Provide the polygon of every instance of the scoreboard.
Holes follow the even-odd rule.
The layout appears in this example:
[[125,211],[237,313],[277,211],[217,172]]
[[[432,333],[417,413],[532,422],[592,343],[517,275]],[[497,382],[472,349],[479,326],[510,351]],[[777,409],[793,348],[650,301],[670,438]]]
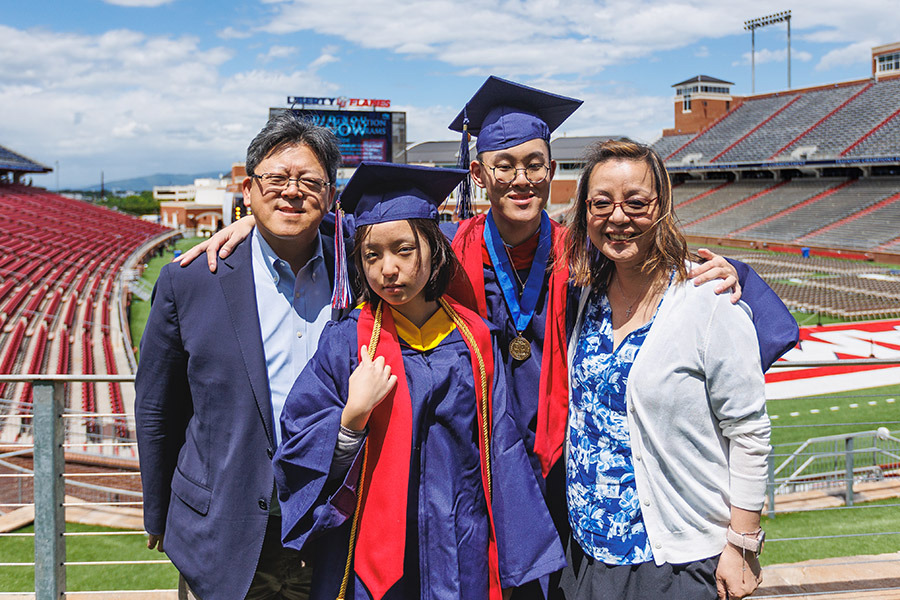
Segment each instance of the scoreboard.
[[404,162],[402,155],[397,160],[394,155],[395,148],[406,148],[405,113],[381,111],[337,110],[294,108],[296,109],[270,108],[270,117],[279,112],[287,110],[316,124],[330,129],[339,138],[343,167],[356,167],[363,161],[392,162]]

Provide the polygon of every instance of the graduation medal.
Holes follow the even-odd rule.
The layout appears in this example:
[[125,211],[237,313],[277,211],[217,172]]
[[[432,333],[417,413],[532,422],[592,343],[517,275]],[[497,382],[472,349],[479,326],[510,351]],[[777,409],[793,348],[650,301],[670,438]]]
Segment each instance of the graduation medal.
[[535,311],[540,291],[550,256],[552,238],[550,221],[545,211],[542,213],[538,246],[527,279],[524,283],[520,299],[516,285],[518,278],[511,260],[497,229],[490,211],[485,221],[484,235],[486,248],[493,264],[506,306],[512,318],[517,334],[509,343],[509,352],[514,359],[520,361],[527,360],[532,354],[530,342],[521,334],[529,325]]
[[510,341],[509,346],[510,355],[515,359],[519,361],[523,361],[529,358],[531,354],[531,346],[527,339],[526,339],[520,334]]

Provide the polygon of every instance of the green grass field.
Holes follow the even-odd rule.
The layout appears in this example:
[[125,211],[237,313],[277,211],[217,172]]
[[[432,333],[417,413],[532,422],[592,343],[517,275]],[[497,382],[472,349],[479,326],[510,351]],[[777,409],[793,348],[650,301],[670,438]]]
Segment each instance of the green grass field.
[[[134,296],[130,308],[130,316],[129,323],[132,342],[135,348],[139,349],[141,339],[149,313],[151,303]],[[152,288],[156,281],[163,266],[172,261],[174,254],[171,250],[154,257],[147,262],[147,266],[141,278]],[[175,248],[184,251],[206,239],[195,237],[193,238],[183,238],[176,241]],[[139,352],[136,350],[136,358],[139,358]],[[200,260],[205,260],[201,256]]]
[[[174,589],[177,585],[178,576],[174,565],[167,564],[106,566],[67,566],[66,571],[66,587],[68,591]],[[66,538],[66,558],[68,562],[107,561],[157,560],[166,556],[146,548],[146,535],[116,535],[112,536],[72,536]],[[13,567],[0,567],[0,592],[34,591],[34,567],[17,566]],[[2,537],[0,541],[0,562],[32,562],[34,557],[33,537]],[[66,532],[114,532],[118,530],[101,527],[69,523]],[[33,533],[33,527],[29,526],[16,533]]]
[[[804,512],[778,515],[774,518],[763,517],[762,524],[768,540],[761,558],[762,565],[790,563],[814,559],[871,554],[880,554],[900,551],[900,499],[890,499],[826,511]],[[882,532],[883,535],[829,539],[786,541],[792,538],[808,538],[812,536],[826,536]]]
[[[780,453],[811,438],[852,432],[874,430],[883,424],[895,433],[900,427],[900,385],[896,385],[834,394],[779,400],[767,400],[767,408],[773,425],[772,442]],[[894,402],[887,401],[894,398]]]

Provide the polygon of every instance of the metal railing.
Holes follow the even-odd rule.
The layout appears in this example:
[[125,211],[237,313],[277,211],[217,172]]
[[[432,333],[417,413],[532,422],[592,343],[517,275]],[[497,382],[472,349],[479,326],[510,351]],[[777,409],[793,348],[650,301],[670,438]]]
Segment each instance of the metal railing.
[[[142,506],[140,492],[76,480],[87,473],[65,473],[65,453],[67,449],[74,450],[88,448],[96,449],[101,446],[132,447],[136,442],[106,439],[100,434],[92,439],[66,443],[67,420],[72,418],[99,419],[106,417],[121,419],[123,415],[107,415],[65,412],[64,391],[66,383],[83,382],[133,382],[134,375],[0,375],[0,382],[31,382],[33,386],[33,401],[30,427],[33,440],[31,447],[26,443],[7,444],[19,449],[0,455],[4,470],[3,479],[23,479],[31,477],[33,486],[34,526],[34,588],[36,600],[57,600],[64,597],[66,590],[66,566],[141,564],[169,564],[169,560],[127,561],[96,561],[66,562],[66,537],[85,535],[113,535],[113,533],[77,532],[66,533],[65,507],[108,506]],[[105,501],[66,501],[65,490],[67,485],[97,494],[106,494],[109,499]],[[28,469],[11,463],[9,459],[29,454],[33,457],[32,474]],[[115,535],[145,535],[144,530],[114,532]],[[29,506],[33,503],[6,503],[4,507],[15,508]],[[31,563],[4,563],[0,566],[29,566]],[[1,534],[5,536],[32,536],[31,534]],[[103,477],[115,477],[116,474],[103,473]],[[16,418],[30,418],[17,415],[7,415]]]
[[848,506],[853,506],[853,482],[880,481],[887,475],[900,473],[900,439],[892,436],[885,426],[877,430],[810,438],[790,454],[776,467],[777,456],[774,452],[771,460],[770,493],[774,495],[832,487],[846,487],[845,499]]
[[[88,535],[144,535],[142,530],[130,530],[107,533],[81,532],[66,533],[65,507],[91,505],[140,506],[140,492],[85,482],[81,473],[65,472],[65,451],[73,452],[87,447],[115,445],[126,449],[135,442],[108,439],[101,434],[89,441],[66,424],[73,418],[101,418],[106,415],[66,412],[64,404],[64,385],[76,382],[133,382],[133,375],[0,375],[0,382],[33,382],[33,413],[30,417],[33,448],[4,453],[0,459],[7,472],[0,474],[0,481],[24,480],[29,476],[25,468],[10,468],[7,459],[17,454],[33,453],[34,517],[34,533],[2,534],[6,536],[34,536],[35,600],[58,600],[66,593],[66,566],[145,564],[164,564],[169,560],[65,562],[66,539],[73,536]],[[853,488],[879,468],[885,474],[884,465],[900,464],[900,439],[877,429],[878,424],[872,424],[876,431],[820,437],[791,445],[791,450],[771,455],[768,511],[771,517],[792,511],[781,507],[782,492],[799,490],[801,486],[846,486],[844,505],[819,508],[820,514],[840,514],[846,511],[885,509],[900,506],[900,501],[869,508],[853,504]],[[865,538],[876,535],[900,535],[900,531],[879,531],[769,539],[768,544],[793,542],[814,544],[824,540],[842,540],[847,537]],[[108,495],[99,502],[66,502],[65,486],[74,486],[93,494]],[[854,590],[861,593],[876,593],[861,582]],[[896,361],[857,361],[862,364],[900,364]],[[788,564],[765,568],[774,572],[793,567]],[[818,363],[792,363],[786,366],[824,366]],[[797,596],[793,593],[780,595],[768,594],[767,598]],[[900,428],[900,420],[888,423],[895,431]],[[9,412],[8,418],[30,418]],[[855,559],[849,558],[841,564],[851,565]],[[816,596],[820,593],[803,593],[804,597]],[[899,558],[883,562],[900,562]],[[22,566],[29,563],[8,563]],[[112,419],[122,415],[107,415]],[[820,592],[825,597],[831,592]]]

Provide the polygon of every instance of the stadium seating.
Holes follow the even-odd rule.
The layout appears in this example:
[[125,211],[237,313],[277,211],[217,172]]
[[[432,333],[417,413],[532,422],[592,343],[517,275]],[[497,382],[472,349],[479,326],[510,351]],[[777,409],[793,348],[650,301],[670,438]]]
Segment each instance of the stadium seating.
[[752,133],[715,160],[720,163],[756,161],[770,156],[802,133],[812,124],[820,120],[862,88],[862,84],[852,85],[808,92],[796,95],[796,101],[792,102],[780,113],[776,115],[764,126]]
[[[835,246],[845,248],[869,249],[894,239],[900,234],[900,179],[891,179],[887,181],[879,181],[877,186],[870,180],[860,180],[856,186],[861,210],[857,211],[848,220],[836,222],[826,230],[815,231],[798,241],[819,246]],[[870,195],[878,199],[869,210],[862,209],[862,205],[867,201]]]
[[[0,190],[0,372],[117,373],[116,358],[110,336],[115,285],[124,262],[141,244],[168,231],[164,227],[84,202],[70,199],[36,188],[18,185],[1,185]],[[70,391],[81,392],[80,408],[88,412],[107,411],[97,406],[99,401],[108,402],[110,412],[124,413],[120,383],[108,383],[108,394],[98,394],[94,383],[70,386]],[[17,403],[20,415],[29,413],[33,392],[27,384],[0,385],[0,406],[11,406]],[[116,436],[128,437],[129,433],[122,420],[116,423]],[[89,435],[100,434],[99,425],[89,421],[86,431]],[[94,361],[94,347],[103,352],[103,362]],[[73,361],[72,342],[77,342],[78,355]]]
[[659,155],[664,159],[688,142],[695,134],[680,134],[661,138],[654,146],[654,148]]
[[792,149],[798,146],[816,146],[814,158],[831,158],[839,156],[845,149],[867,133],[897,109],[897,100],[900,95],[900,79],[881,81],[869,87],[836,113],[827,119],[820,125],[803,136],[783,152],[789,155]]
[[760,190],[760,184],[757,180],[749,182],[735,182],[723,187],[689,203],[685,203],[676,207],[676,213],[682,225],[690,223],[727,207],[743,199]]
[[865,262],[840,260],[816,257],[806,258],[796,255],[733,251],[729,255],[747,263],[758,272],[790,308],[812,313],[822,313],[850,319],[900,316],[900,292],[895,278],[885,275],[885,269]]
[[900,137],[900,108],[888,117],[879,128],[863,139],[859,140],[859,144],[845,150],[841,155],[849,157],[866,157],[889,156],[898,154],[897,148]]
[[759,186],[768,185],[770,192],[757,196],[752,202],[741,204],[699,223],[690,223],[685,226],[686,233],[702,235],[720,235],[729,234],[749,224],[753,224],[817,195],[837,184],[835,180],[818,179],[814,180],[795,180],[786,185],[775,187],[772,182],[760,182]]
[[852,180],[849,184],[836,188],[834,192],[797,208],[779,217],[740,231],[738,235],[745,238],[764,240],[791,241],[797,240],[890,196],[895,179],[870,179]]
[[701,132],[674,154],[665,159],[667,163],[677,164],[690,155],[700,155],[695,161],[707,163],[734,142],[741,138],[783,106],[792,100],[791,96],[774,96],[745,102],[729,113],[721,120],[705,131]]
[[702,131],[692,137],[688,134],[661,137],[653,146],[670,166],[682,165],[686,159],[693,164],[732,164],[789,161],[795,158],[792,154],[798,152],[808,159],[832,159],[843,157],[899,156],[900,149],[900,78],[877,81],[856,82],[806,90],[792,90],[776,94],[751,97]]

